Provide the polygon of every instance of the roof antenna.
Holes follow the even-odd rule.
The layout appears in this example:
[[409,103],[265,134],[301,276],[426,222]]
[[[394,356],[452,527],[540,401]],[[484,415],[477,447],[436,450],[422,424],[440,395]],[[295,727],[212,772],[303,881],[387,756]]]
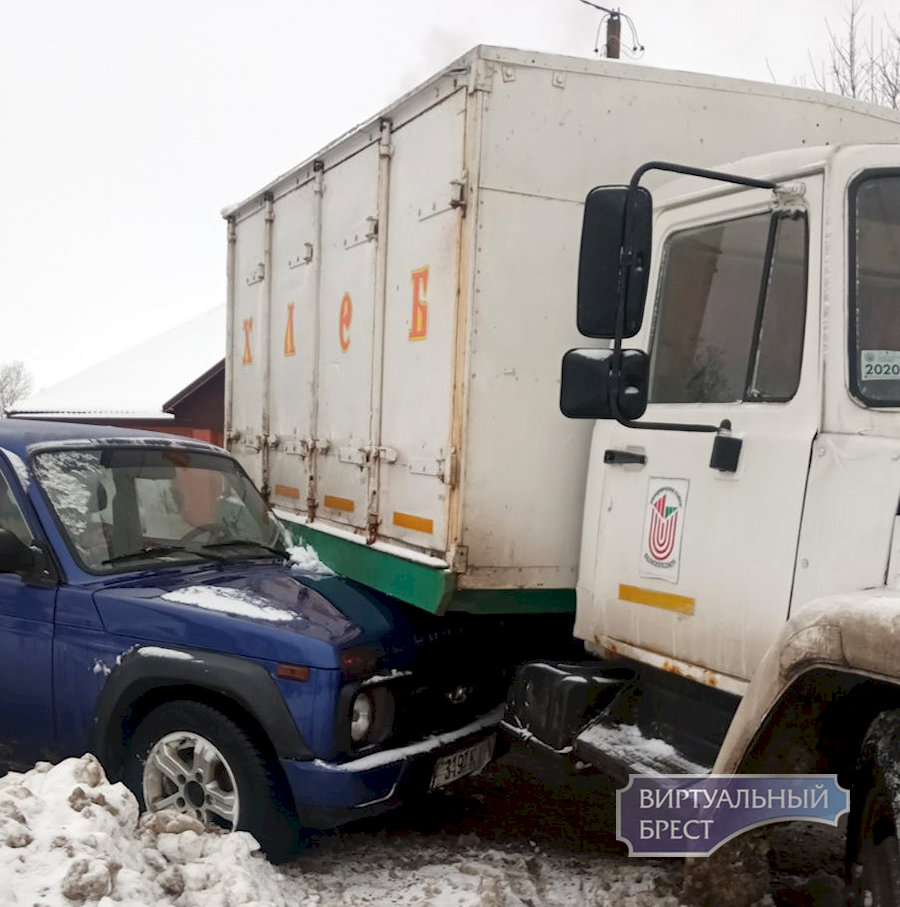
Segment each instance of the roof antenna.
[[606,36],[605,59],[619,59],[621,48],[621,26],[623,18],[628,25],[631,36],[631,45],[625,53],[630,59],[637,59],[642,56],[645,48],[640,42],[637,35],[636,27],[632,19],[618,9],[610,9],[588,0],[579,1],[600,11],[604,14],[599,23],[595,41],[594,53],[600,55],[600,32],[606,23]]

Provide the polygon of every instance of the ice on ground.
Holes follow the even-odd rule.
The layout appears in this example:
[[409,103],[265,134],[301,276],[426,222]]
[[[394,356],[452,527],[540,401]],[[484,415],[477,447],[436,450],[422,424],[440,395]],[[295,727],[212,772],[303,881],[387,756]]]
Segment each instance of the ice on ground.
[[26,773],[9,773],[0,779],[0,903],[7,907],[70,907],[75,904],[109,907],[116,904],[186,907],[236,907],[246,905],[282,907],[310,902],[298,881],[289,884],[259,852],[255,839],[244,831],[229,835],[205,830],[196,819],[169,812],[146,814],[139,819],[137,801],[122,783],[109,784],[98,761],[91,755],[66,760],[55,766],[42,762]]

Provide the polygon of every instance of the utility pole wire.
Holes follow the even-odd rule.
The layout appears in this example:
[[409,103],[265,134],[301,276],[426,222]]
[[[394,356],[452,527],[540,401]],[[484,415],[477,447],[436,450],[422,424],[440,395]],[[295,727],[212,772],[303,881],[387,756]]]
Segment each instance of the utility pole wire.
[[604,24],[607,24],[607,57],[612,58],[617,58],[618,54],[613,55],[610,51],[621,45],[620,34],[617,30],[610,31],[610,27],[614,22],[617,27],[620,20],[624,20],[628,27],[631,35],[632,45],[630,49],[631,53],[625,54],[632,59],[637,59],[641,57],[645,49],[639,40],[635,24],[632,18],[618,9],[612,9],[605,7],[590,0],[579,0],[585,4],[604,13],[599,23],[595,40],[594,52],[599,55],[600,33]]

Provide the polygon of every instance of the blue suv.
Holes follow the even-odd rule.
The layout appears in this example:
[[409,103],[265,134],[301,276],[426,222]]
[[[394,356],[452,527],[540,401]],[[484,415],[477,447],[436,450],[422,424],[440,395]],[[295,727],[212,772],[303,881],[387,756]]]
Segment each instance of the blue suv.
[[302,571],[289,561],[289,537],[237,462],[215,446],[153,433],[89,426],[10,419],[0,421],[0,759],[9,767],[93,751],[112,778],[124,780],[147,810],[176,809],[223,828],[250,830],[273,859],[291,853],[299,826],[322,828],[379,812],[478,770],[493,757],[508,679],[487,621],[432,617],[335,575]]

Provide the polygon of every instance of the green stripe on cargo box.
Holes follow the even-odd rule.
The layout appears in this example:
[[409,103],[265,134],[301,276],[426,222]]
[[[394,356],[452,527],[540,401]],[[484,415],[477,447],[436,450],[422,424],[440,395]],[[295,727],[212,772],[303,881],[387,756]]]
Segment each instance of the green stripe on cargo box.
[[448,606],[448,610],[485,614],[542,614],[575,612],[575,589],[497,589],[493,590],[471,589],[456,590]]
[[456,575],[449,571],[426,566],[394,556],[365,545],[337,537],[302,524],[285,522],[293,534],[314,549],[322,562],[337,573],[433,613],[441,613],[446,610],[456,583]]
[[460,590],[456,588],[456,575],[449,571],[420,564],[288,520],[283,520],[295,539],[311,546],[322,561],[335,572],[435,614],[452,611],[487,614],[517,614],[570,613],[575,609],[575,594],[573,589]]

